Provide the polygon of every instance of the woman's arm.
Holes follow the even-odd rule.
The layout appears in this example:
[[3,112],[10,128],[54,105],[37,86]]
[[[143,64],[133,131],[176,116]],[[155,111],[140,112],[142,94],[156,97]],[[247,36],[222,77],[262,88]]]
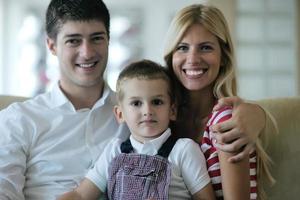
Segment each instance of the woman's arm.
[[90,179],[85,178],[76,189],[70,192],[63,194],[60,198],[59,196],[58,200],[96,200],[100,197],[102,193],[94,183],[89,180]]
[[237,163],[234,163],[228,162],[228,158],[234,156],[233,154],[220,151],[218,151],[218,154],[220,165],[222,184],[223,195],[225,200],[229,199],[230,200],[241,200],[241,199],[245,200],[250,199],[250,179],[249,170],[250,172],[249,165],[249,157],[244,159]]
[[214,139],[214,135],[215,135],[212,131],[210,127],[216,124],[228,122],[232,117],[233,110],[230,108],[224,108],[217,111],[213,113],[209,121],[208,128],[209,132],[204,132],[204,142],[208,147],[211,145],[212,154],[209,157],[207,162],[216,162],[215,165],[211,164],[211,168],[208,168],[213,172],[213,166],[217,166],[218,162],[214,160],[214,156],[217,156],[219,160],[219,165],[221,177],[220,178],[222,186],[222,190],[224,199],[234,200],[238,200],[242,199],[245,200],[250,199],[250,174],[249,155],[243,159],[236,163],[228,162],[228,159],[237,154],[233,153],[229,153],[217,149],[215,153],[212,152],[215,150],[216,143]]

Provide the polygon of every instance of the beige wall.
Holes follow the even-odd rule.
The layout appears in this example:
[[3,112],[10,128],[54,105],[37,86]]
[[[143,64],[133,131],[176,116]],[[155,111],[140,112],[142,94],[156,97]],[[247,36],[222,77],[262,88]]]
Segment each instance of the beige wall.
[[230,31],[233,41],[234,45],[235,44],[235,40],[236,38],[235,34],[236,14],[236,0],[225,0],[227,1],[221,0],[210,0],[209,3],[210,4],[215,6],[220,9],[223,13],[228,23]]
[[[213,5],[217,7],[222,11],[226,18],[229,26],[233,41],[234,44],[236,44],[235,28],[236,18],[236,0],[225,0],[227,1],[221,0],[209,0],[209,4]],[[296,10],[297,18],[296,16],[297,24],[297,40],[297,48],[296,52],[297,56],[297,95],[300,95],[300,1],[296,1],[297,7],[297,12]]]

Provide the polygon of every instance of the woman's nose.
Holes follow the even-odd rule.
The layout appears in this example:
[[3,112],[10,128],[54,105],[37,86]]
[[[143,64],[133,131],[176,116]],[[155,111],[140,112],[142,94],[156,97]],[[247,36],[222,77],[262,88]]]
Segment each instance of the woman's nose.
[[201,62],[201,58],[200,53],[195,50],[191,50],[189,53],[188,51],[187,58],[188,63],[193,64],[199,64]]

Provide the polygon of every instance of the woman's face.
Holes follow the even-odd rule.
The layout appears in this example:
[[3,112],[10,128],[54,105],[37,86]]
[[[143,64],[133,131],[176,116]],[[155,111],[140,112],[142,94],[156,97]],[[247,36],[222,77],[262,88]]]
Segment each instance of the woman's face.
[[218,75],[220,67],[221,59],[221,51],[219,43],[217,37],[210,32],[203,26],[200,24],[195,24],[189,27],[183,36],[182,40],[180,41],[173,54],[173,58],[172,63],[174,72],[177,77],[186,89],[196,91],[205,89],[209,88],[213,88],[213,83]]

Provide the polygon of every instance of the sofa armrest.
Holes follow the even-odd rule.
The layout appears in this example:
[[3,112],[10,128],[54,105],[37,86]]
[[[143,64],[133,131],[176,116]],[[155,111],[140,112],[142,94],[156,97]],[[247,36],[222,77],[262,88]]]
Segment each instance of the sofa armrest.
[[300,164],[300,97],[291,97],[289,98],[284,98],[266,99],[259,101],[259,104],[273,116],[277,124],[279,134],[267,133],[270,137],[269,138],[268,146],[266,148],[267,152],[270,156],[274,163],[271,167],[271,172],[276,180],[274,187],[264,186],[267,191],[268,199],[276,200],[283,199],[298,199],[299,194],[300,176],[300,172],[299,168]]
[[0,110],[4,109],[5,108],[12,103],[17,102],[21,102],[26,100],[29,98],[18,96],[14,96],[4,95],[0,95]]

